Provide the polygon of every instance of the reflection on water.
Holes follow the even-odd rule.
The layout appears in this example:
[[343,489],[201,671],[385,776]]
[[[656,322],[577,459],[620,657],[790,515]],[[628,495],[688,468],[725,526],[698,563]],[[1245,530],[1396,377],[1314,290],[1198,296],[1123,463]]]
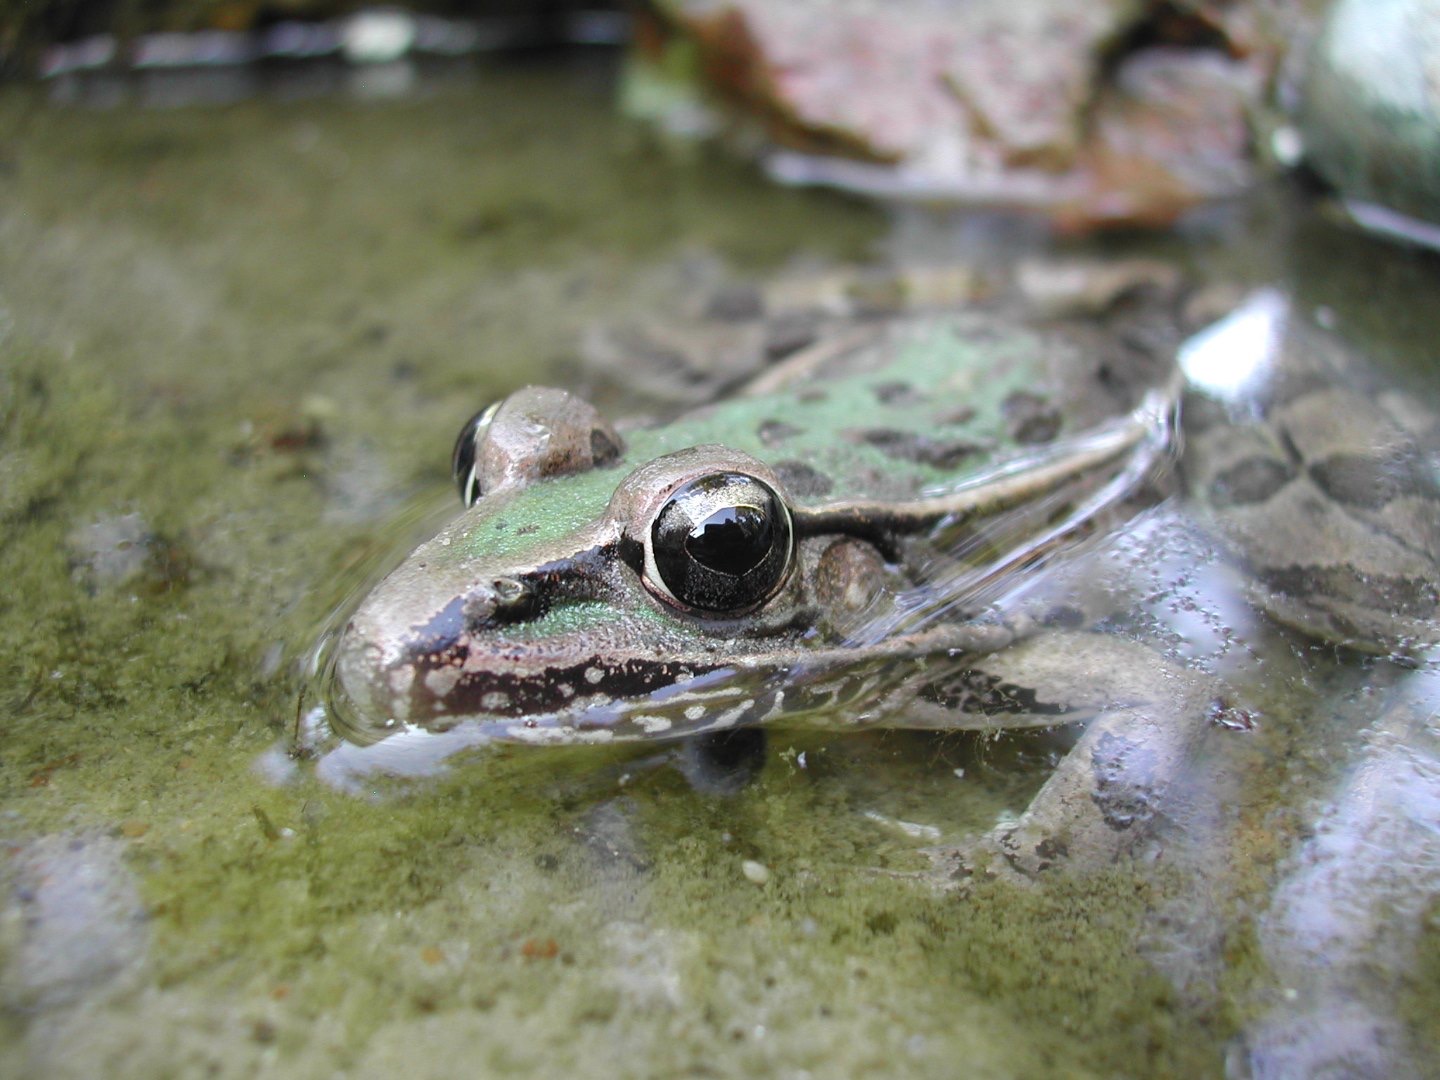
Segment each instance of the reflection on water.
[[1252,294],[1240,307],[1185,342],[1179,350],[1179,364],[1190,386],[1229,403],[1241,404],[1253,400],[1264,380],[1272,376],[1276,356],[1290,311],[1288,298],[1279,289],[1265,289]]

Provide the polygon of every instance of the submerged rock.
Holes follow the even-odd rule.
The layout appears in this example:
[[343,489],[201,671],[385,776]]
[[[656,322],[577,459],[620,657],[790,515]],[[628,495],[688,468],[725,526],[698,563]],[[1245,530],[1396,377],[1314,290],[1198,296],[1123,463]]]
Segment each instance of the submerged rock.
[[72,578],[91,595],[126,587],[140,587],[151,592],[164,592],[188,583],[193,563],[192,557],[185,547],[154,533],[140,513],[128,513],[104,517],[72,530],[65,540]]
[[1284,991],[1248,1028],[1232,1053],[1236,1073],[1260,1079],[1300,1076],[1417,1076],[1430,1074],[1433,1051],[1407,1023],[1407,999],[1427,984],[1427,942],[1437,931],[1435,898],[1440,887],[1440,835],[1434,825],[1440,812],[1440,762],[1433,711],[1435,688],[1429,674],[1417,676],[1402,690],[1403,701],[1380,717],[1368,733],[1360,759],[1313,824],[1313,835],[1290,857],[1269,909],[1258,921],[1258,939],[1265,958]]
[[108,992],[142,963],[148,946],[148,921],[135,879],[124,863],[124,842],[104,836],[62,834],[45,837],[10,849],[0,881],[9,887],[0,896],[0,927],[4,948],[0,950],[0,1000],[9,1008],[24,1012],[77,1004]]
[[67,539],[73,577],[93,593],[103,588],[120,586],[137,578],[147,571],[154,537],[141,515],[131,513],[104,518],[74,530]]

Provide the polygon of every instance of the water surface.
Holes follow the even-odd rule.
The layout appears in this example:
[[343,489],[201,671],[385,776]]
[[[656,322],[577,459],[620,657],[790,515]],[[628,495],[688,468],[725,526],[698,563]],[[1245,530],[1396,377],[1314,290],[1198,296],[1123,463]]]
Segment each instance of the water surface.
[[[756,782],[730,797],[696,792],[667,752],[499,751],[415,784],[364,771],[331,784],[283,752],[296,721],[297,663],[326,614],[411,530],[449,504],[448,439],[474,408],[522,382],[583,379],[576,340],[593,321],[665,308],[716,271],[761,277],[800,259],[832,265],[915,251],[928,258],[1003,259],[1047,241],[1032,227],[915,210],[890,213],[836,196],[778,190],[716,153],[662,146],[612,115],[608,67],[587,63],[489,67],[401,98],[246,96],[225,105],[148,108],[128,92],[107,108],[53,105],[21,91],[0,102],[0,716],[0,788],[12,894],[2,923],[4,1071],[11,1075],[284,1074],[870,1075],[1152,1075],[1294,1075],[1325,1061],[1403,1070],[1433,1054],[1439,961],[1435,672],[1341,653],[1257,620],[1180,514],[1164,506],[1104,561],[1140,600],[1132,632],[1166,640],[1173,659],[1224,673],[1264,723],[1215,750],[1206,850],[1049,878],[1039,888],[979,879],[957,894],[932,888],[922,847],[964,838],[1024,806],[1073,735],[778,734]],[[1174,238],[1112,238],[1101,249],[1165,254],[1218,283],[1275,287],[1300,313],[1329,321],[1375,358],[1377,377],[1434,399],[1435,263],[1336,229],[1280,188],[1202,216]]]

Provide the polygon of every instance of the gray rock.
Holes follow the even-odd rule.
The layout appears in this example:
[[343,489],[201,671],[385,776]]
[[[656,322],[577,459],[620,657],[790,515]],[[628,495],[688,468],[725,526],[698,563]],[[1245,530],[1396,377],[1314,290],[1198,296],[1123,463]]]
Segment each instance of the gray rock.
[[95,834],[61,834],[44,837],[11,849],[0,871],[4,892],[0,899],[0,1002],[16,1011],[31,1012],[76,1004],[109,991],[142,963],[148,944],[147,918],[134,877],[123,862],[124,842]]
[[123,585],[142,576],[148,569],[154,537],[143,517],[138,512],[107,517],[74,529],[66,539],[74,577],[91,592]]
[[1356,767],[1350,771],[1314,824],[1314,836],[1296,852],[1275,892],[1271,908],[1258,922],[1258,941],[1271,970],[1283,989],[1275,1005],[1248,1028],[1237,1052],[1245,1058],[1248,1070],[1231,1069],[1259,1080],[1298,1076],[1394,1077],[1428,1075],[1421,1034],[1408,1027],[1400,1005],[1408,985],[1422,985],[1425,975],[1417,963],[1440,881],[1440,731],[1433,716],[1435,680],[1427,673],[1412,677],[1403,693],[1409,699],[1377,719]]

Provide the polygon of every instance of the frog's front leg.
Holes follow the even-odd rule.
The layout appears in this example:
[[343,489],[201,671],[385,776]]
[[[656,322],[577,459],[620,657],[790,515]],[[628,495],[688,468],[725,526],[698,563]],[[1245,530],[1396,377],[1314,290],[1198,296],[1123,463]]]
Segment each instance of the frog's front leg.
[[1168,714],[1152,706],[1123,708],[1100,714],[1091,721],[1078,745],[1068,754],[1018,820],[997,826],[987,837],[984,845],[1004,859],[1009,867],[1029,877],[1056,865],[1095,868],[1136,853],[1155,837],[1158,825],[1170,817],[1176,789],[1184,776],[1205,723],[1197,711],[1183,710]]
[[1092,717],[1085,732],[1019,818],[996,826],[974,846],[931,852],[940,867],[961,876],[983,864],[1000,873],[1016,872],[1029,878],[1052,867],[1094,868],[1133,854],[1155,839],[1161,825],[1181,818],[1180,808],[1190,802],[1192,767],[1210,730],[1230,712],[1223,685],[1212,677],[1169,664],[1143,645],[1099,633],[1049,632],[982,659],[977,664],[988,676],[1029,688],[1036,702],[1064,702],[1070,717]]

